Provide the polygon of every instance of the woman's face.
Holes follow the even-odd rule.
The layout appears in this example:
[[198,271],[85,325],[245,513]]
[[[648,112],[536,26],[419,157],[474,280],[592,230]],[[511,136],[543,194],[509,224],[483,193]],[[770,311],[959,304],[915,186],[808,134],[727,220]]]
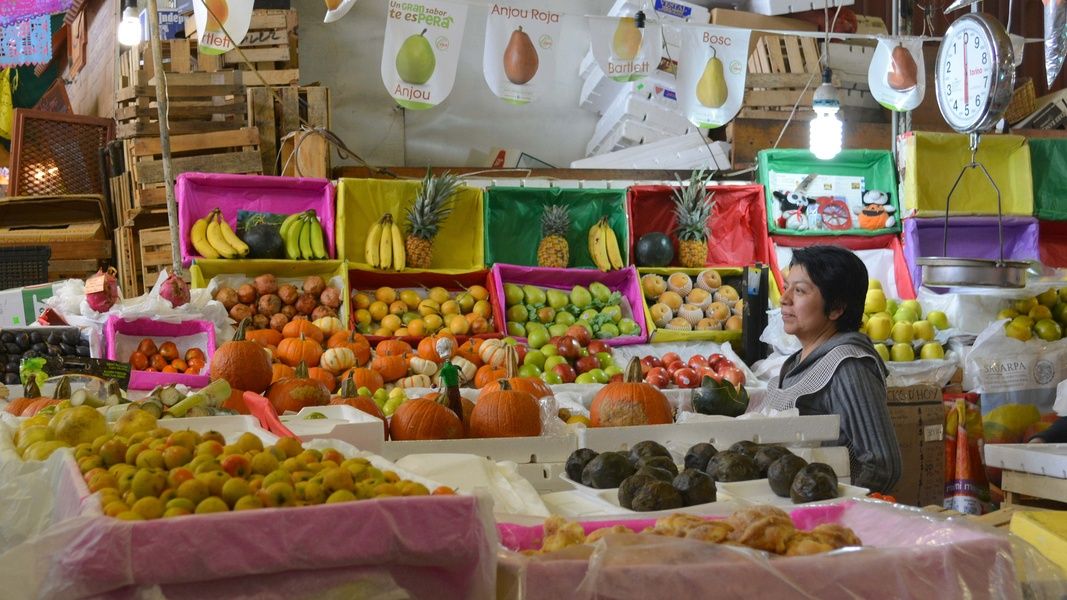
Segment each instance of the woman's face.
[[786,333],[796,336],[803,342],[808,339],[815,338],[828,330],[836,331],[836,320],[843,311],[835,308],[828,317],[825,311],[825,301],[818,287],[814,284],[803,266],[795,265],[789,270],[781,300],[781,312]]

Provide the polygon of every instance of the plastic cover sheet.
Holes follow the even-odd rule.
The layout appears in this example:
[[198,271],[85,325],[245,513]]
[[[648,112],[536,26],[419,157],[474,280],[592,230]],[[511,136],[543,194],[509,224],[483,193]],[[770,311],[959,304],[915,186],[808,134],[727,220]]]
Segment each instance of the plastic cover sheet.
[[[1067,593],[1067,582],[1058,568],[1021,539],[959,518],[947,518],[917,509],[871,501],[854,501],[845,503],[799,508],[791,514],[798,529],[806,530],[823,523],[838,523],[851,528],[865,545],[814,556],[780,557],[744,548],[676,538],[611,534],[591,547],[573,547],[558,553],[528,557],[511,552],[501,555],[501,585],[512,597],[641,600],[648,598],[800,598],[824,600],[865,598],[1054,599]],[[500,525],[502,541],[509,549],[539,547],[540,528]],[[621,523],[639,531],[652,523],[645,521],[603,521],[587,524],[586,531]]]

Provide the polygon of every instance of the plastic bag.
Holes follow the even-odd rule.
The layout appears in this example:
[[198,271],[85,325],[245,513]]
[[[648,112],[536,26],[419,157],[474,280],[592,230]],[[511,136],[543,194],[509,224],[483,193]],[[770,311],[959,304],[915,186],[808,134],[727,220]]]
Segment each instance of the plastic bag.
[[548,516],[549,512],[530,482],[517,473],[516,463],[509,461],[493,462],[483,457],[466,454],[411,454],[396,460],[397,466],[452,487],[465,493],[470,493],[479,488],[485,489],[494,501],[493,511],[498,514]]
[[916,37],[886,38],[878,37],[878,44],[871,61],[868,73],[868,83],[872,94],[879,103],[893,111],[902,112],[913,110],[922,102],[925,92],[925,68],[922,51],[923,39]]
[[1067,53],[1067,3],[1063,0],[1043,0],[1044,41],[1046,76],[1047,85],[1050,89],[1054,81],[1058,76],[1063,65],[1064,58]]

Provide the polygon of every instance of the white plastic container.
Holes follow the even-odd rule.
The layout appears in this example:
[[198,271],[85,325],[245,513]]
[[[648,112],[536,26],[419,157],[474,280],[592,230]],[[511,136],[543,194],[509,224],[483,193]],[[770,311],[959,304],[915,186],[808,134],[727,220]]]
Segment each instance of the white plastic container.
[[580,169],[604,168],[609,169],[692,169],[700,167],[712,167],[722,171],[731,169],[730,154],[730,146],[727,142],[703,140],[701,132],[697,131],[688,134],[585,158],[571,163],[571,168]]
[[659,518],[682,512],[697,515],[705,515],[728,516],[737,510],[742,505],[722,488],[721,484],[717,484],[716,502],[689,506],[683,508],[658,511],[636,511],[622,507],[619,503],[617,489],[607,490],[602,490],[594,497],[610,508],[612,512],[633,517],[654,518]]
[[[279,420],[304,442],[316,439],[335,439],[343,441],[365,451],[381,454],[384,438],[384,426],[381,420],[353,407],[345,405],[322,406],[306,407],[294,415],[282,415]],[[319,413],[328,418],[306,419],[312,413]]]
[[446,440],[406,441],[390,441],[383,444],[380,454],[391,461],[411,454],[439,453],[460,454],[473,454],[494,461],[510,461],[520,464],[563,463],[573,451],[578,448],[578,437],[573,434],[558,436],[546,436],[507,438],[485,438]]
[[600,452],[628,450],[635,443],[645,440],[655,441],[669,448],[685,448],[700,442],[707,442],[722,450],[739,441],[746,440],[762,443],[780,443],[784,444],[838,440],[840,417],[835,415],[772,418],[738,419],[724,418],[720,420],[641,426],[588,428],[578,431],[579,446]]
[[517,464],[516,472],[532,484],[535,490],[542,494],[573,489],[559,477],[565,474],[565,462],[546,462],[544,463],[533,463]]
[[985,444],[985,461],[987,466],[1063,479],[1067,479],[1067,443],[1055,444]]
[[[760,479],[740,482],[717,482],[717,488],[732,497],[737,504],[744,506],[767,505],[789,508],[804,504],[796,504],[789,498],[783,498],[774,493],[770,487],[767,479]],[[842,483],[838,483],[838,501],[848,498],[864,497],[869,493],[869,489]]]

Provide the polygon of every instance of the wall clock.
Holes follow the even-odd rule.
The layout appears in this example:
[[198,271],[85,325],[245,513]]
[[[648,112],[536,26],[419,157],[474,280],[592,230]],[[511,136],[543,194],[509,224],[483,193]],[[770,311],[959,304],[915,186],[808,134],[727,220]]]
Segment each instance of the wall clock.
[[972,133],[988,129],[1001,119],[1012,97],[1014,80],[1014,59],[1012,45],[1002,24],[988,15],[981,13],[971,13],[962,16],[951,24],[944,35],[937,57],[935,76],[936,97],[941,112],[947,123],[955,130],[962,133]]

